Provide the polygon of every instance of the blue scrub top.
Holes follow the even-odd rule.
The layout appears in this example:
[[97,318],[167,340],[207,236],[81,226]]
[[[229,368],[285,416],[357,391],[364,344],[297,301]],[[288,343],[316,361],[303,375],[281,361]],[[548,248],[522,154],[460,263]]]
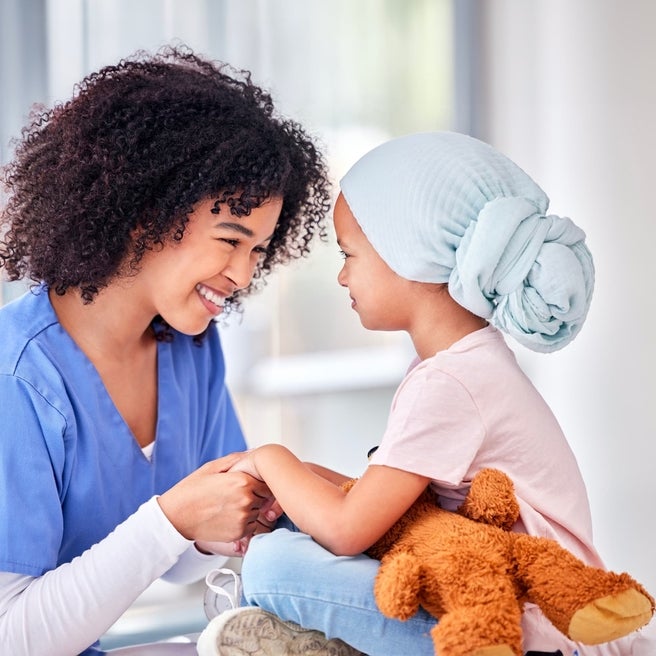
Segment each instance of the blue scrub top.
[[145,456],[109,396],[93,364],[60,325],[43,286],[0,309],[0,571],[38,576],[72,559],[106,536],[154,494],[161,494],[205,462],[245,447],[244,438],[225,384],[225,362],[217,330],[212,326],[201,346],[194,344],[193,338],[173,331],[174,340],[158,342],[158,414],[155,445],[151,462]]

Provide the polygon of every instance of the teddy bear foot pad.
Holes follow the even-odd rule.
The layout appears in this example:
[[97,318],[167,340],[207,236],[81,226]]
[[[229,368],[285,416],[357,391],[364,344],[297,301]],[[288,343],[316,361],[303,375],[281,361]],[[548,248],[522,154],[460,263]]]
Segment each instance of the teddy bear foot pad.
[[628,634],[648,623],[653,613],[651,601],[637,590],[629,589],[620,593],[602,598],[594,601],[577,611],[572,617],[569,628],[569,635],[573,640],[587,644],[599,644],[610,641]]

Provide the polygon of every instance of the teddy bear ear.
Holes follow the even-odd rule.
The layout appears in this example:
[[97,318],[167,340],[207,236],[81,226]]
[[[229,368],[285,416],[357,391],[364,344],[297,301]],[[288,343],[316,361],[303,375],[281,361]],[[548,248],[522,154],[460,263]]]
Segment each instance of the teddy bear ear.
[[468,493],[463,503],[458,509],[458,513],[472,520],[501,528],[509,531],[519,518],[519,506],[514,493],[514,486],[510,478],[503,472],[493,469],[483,469],[475,475]]

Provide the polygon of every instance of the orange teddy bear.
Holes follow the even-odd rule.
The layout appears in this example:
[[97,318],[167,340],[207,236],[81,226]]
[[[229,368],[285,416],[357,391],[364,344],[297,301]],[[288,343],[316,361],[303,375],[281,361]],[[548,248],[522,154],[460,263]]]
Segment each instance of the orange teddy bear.
[[[613,640],[628,634],[648,623],[654,612],[654,600],[642,586],[625,573],[619,574],[588,566],[554,541],[511,531],[520,513],[512,481],[499,470],[486,469],[476,474],[466,499],[456,513],[440,509],[430,488],[426,490],[399,520],[365,553],[381,561],[374,588],[377,605],[384,615],[402,620],[410,618],[421,607],[440,620],[430,633],[438,656],[522,656],[521,616],[523,602],[533,602],[560,631],[576,642],[596,644]],[[349,481],[343,486],[347,491],[355,481]]]

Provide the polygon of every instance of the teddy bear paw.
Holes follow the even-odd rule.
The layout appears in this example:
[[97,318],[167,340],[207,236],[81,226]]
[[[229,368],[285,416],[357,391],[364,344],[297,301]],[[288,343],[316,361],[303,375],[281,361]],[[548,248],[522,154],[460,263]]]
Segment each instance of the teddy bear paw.
[[495,645],[493,646],[481,647],[472,652],[470,656],[515,656],[515,653],[512,648],[508,645]]
[[636,589],[631,588],[618,593],[597,599],[580,609],[571,618],[568,634],[570,638],[576,641],[592,645],[610,641],[625,636],[643,626],[649,622],[653,613],[653,608],[651,600]]

